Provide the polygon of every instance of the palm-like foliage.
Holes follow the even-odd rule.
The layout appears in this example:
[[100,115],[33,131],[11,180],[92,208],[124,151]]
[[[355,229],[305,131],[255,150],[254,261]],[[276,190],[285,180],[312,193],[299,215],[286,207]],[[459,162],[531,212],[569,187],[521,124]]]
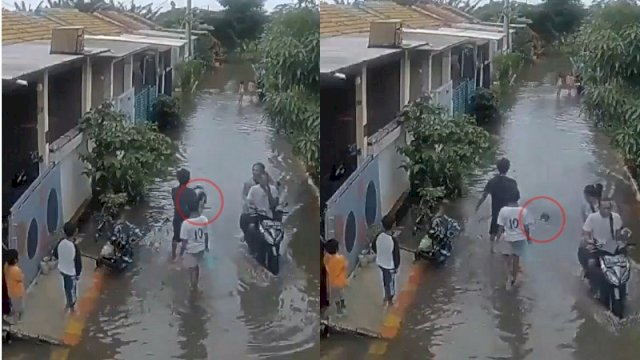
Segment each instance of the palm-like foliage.
[[25,12],[32,12],[37,11],[41,9],[44,2],[44,0],[39,2],[37,6],[34,9],[31,4],[27,5],[24,1],[18,2],[14,2],[14,6],[16,11]]
[[[92,12],[102,10],[117,10],[125,12],[133,13],[149,20],[154,20],[161,10],[161,7],[154,8],[153,3],[149,3],[145,5],[137,5],[133,0],[129,3],[119,2],[112,0],[107,1],[103,0],[47,0],[46,8],[76,9],[82,12]],[[21,11],[36,11],[43,8],[44,1],[41,1],[36,8],[27,7],[23,0],[21,3],[15,3],[16,10]]]

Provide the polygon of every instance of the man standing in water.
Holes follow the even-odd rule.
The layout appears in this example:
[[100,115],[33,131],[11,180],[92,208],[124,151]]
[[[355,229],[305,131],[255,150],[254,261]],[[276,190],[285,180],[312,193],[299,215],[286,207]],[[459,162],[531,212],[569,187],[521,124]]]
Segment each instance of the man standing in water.
[[520,195],[516,181],[506,175],[510,168],[510,161],[505,158],[501,158],[497,163],[498,174],[488,181],[484,189],[483,193],[476,206],[475,211],[477,212],[488,196],[491,195],[491,220],[489,233],[490,235],[490,245],[491,253],[494,253],[494,246],[497,236],[499,227],[497,222],[499,211],[512,200],[519,201]]
[[[191,188],[187,187],[187,185],[190,180],[190,172],[183,168],[177,171],[176,176],[180,184],[172,189],[172,197],[174,205],[173,230],[171,261],[175,261],[176,257],[177,247],[181,240],[180,235],[180,230],[185,218],[189,216],[189,210],[188,205],[192,199],[196,199],[197,197],[195,190]],[[178,193],[180,193],[180,196],[178,200]]]

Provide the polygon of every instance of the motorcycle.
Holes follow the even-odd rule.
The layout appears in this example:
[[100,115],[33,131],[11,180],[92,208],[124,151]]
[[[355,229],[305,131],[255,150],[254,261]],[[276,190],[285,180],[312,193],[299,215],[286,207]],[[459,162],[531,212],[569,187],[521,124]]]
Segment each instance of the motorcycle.
[[[600,302],[618,318],[622,318],[624,315],[627,293],[627,284],[630,278],[631,272],[631,263],[627,254],[627,248],[637,245],[628,241],[633,233],[627,228],[623,228],[620,232],[619,242],[610,242],[596,248],[596,252],[598,263],[602,276],[598,276],[599,283],[593,284],[598,288],[592,289],[598,296]],[[588,274],[587,269],[584,269],[586,274]]]
[[95,259],[97,267],[105,266],[113,270],[120,271],[124,270],[133,262],[134,250],[135,245],[142,239],[142,234],[138,228],[127,222],[118,222],[113,226],[113,230],[108,240],[103,246],[98,257]]
[[[451,255],[453,246],[453,239],[459,235],[462,231],[457,221],[445,215],[441,215],[433,218],[428,231],[423,237],[418,248],[414,253],[414,262],[421,260],[426,260],[438,266],[442,266]],[[422,230],[420,226],[414,227],[414,235]]]
[[284,228],[282,218],[288,213],[281,209],[276,209],[273,218],[267,216],[265,212],[252,209],[253,215],[258,217],[257,226],[257,230],[251,231],[256,238],[252,239],[256,249],[254,256],[257,262],[274,275],[278,275],[280,268],[279,260],[280,256],[280,245],[284,238]]

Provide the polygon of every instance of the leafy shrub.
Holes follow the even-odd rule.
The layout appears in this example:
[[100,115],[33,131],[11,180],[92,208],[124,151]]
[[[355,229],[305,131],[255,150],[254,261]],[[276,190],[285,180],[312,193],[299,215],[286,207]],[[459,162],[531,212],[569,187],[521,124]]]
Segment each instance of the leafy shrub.
[[177,99],[163,94],[163,95],[158,96],[152,105],[151,117],[151,121],[158,126],[160,130],[170,129],[178,127],[181,123],[180,107]]
[[154,125],[134,125],[126,122],[123,114],[113,110],[111,104],[106,103],[84,115],[82,122],[82,127],[92,146],[88,153],[81,155],[81,160],[85,163],[86,167],[84,174],[92,179],[94,189],[104,206],[124,206],[124,201],[131,202],[136,201],[143,196],[147,188],[153,181],[156,174],[165,167],[167,162],[173,157],[175,149],[170,139],[157,131]]
[[398,149],[399,153],[405,156],[406,160],[402,167],[409,172],[412,193],[430,206],[434,206],[444,197],[453,198],[461,195],[464,187],[465,178],[479,163],[482,155],[490,148],[488,132],[475,125],[474,120],[466,116],[455,118],[450,118],[447,112],[442,107],[432,104],[429,97],[425,96],[416,100],[405,107],[400,115],[401,120],[412,139],[411,143]]
[[508,53],[504,54],[499,54],[494,57],[495,71],[496,80],[497,80],[500,86],[507,86],[511,84],[512,80],[517,74],[521,68],[523,64],[523,60],[522,56],[518,53]]
[[613,135],[613,142],[621,151],[627,166],[636,173],[640,162],[640,49],[638,45],[640,37],[640,6],[634,3],[625,1],[612,1],[599,6],[585,24],[575,39],[575,47],[573,53],[576,57],[576,61],[582,70],[582,75],[585,91],[583,104],[585,111],[596,124],[611,131]]
[[183,92],[187,93],[191,93],[195,91],[197,85],[205,69],[205,65],[202,61],[198,60],[189,60],[178,65],[177,70],[179,78],[180,88]]
[[485,125],[495,120],[499,116],[498,101],[491,90],[483,88],[477,88],[471,99],[471,111],[475,118],[477,125]]
[[263,35],[256,43],[244,45],[244,58],[254,61],[258,79],[257,83],[262,93],[266,113],[277,129],[287,135],[294,148],[295,153],[302,158],[314,180],[318,180],[319,172],[320,101],[319,86],[319,64],[320,52],[318,28],[320,21],[318,7],[312,4],[302,4],[294,6],[282,6],[272,15],[273,19],[267,26]]

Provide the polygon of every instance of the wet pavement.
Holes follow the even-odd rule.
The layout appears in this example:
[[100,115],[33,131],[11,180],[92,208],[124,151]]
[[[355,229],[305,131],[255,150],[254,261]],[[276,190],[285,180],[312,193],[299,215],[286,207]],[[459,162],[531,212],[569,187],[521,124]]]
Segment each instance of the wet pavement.
[[[138,251],[136,265],[123,274],[106,276],[94,313],[88,317],[81,342],[65,354],[54,353],[51,358],[66,359],[141,359],[247,359],[252,358],[303,359],[318,353],[319,261],[316,248],[319,216],[318,199],[304,172],[304,168],[291,155],[290,146],[264,121],[259,105],[247,104],[239,105],[236,93],[238,80],[248,81],[251,75],[247,67],[230,65],[203,79],[200,86],[203,90],[183,107],[187,120],[184,130],[172,135],[180,144],[177,164],[152,188],[146,202],[126,211],[126,218],[133,223],[153,230],[148,237],[148,246]],[[220,218],[209,227],[213,237],[212,258],[201,274],[202,294],[195,298],[188,293],[188,275],[168,262],[170,247],[171,229],[165,220],[172,216],[171,187],[177,184],[174,178],[175,168],[185,166],[191,170],[192,178],[205,177],[215,182],[224,194],[224,209]],[[241,185],[251,176],[251,165],[258,161],[264,162],[273,177],[282,179],[290,212],[285,222],[287,234],[281,249],[281,274],[277,277],[265,276],[246,253],[238,223],[241,206]],[[4,348],[3,354],[6,359],[48,359],[53,347],[20,342]],[[219,209],[220,200],[213,189],[204,187],[214,208]]]
[[[524,276],[516,287],[506,290],[505,285],[506,276],[501,256],[490,254],[488,244],[489,200],[485,203],[479,212],[466,221],[465,234],[457,240],[451,261],[443,268],[428,270],[419,286],[413,307],[407,313],[397,337],[388,343],[349,336],[335,336],[322,343],[322,353],[326,359],[358,359],[373,358],[396,359],[555,359],[596,360],[603,359],[626,360],[637,359],[640,347],[640,272],[636,264],[629,285],[628,316],[624,321],[618,320],[587,296],[587,287],[581,276],[576,254],[582,222],[579,213],[584,185],[598,181],[605,184],[605,194],[613,197],[627,226],[633,230],[636,240],[640,234],[640,205],[635,200],[616,155],[605,136],[595,131],[587,120],[581,117],[579,99],[562,96],[557,99],[553,72],[543,77],[534,69],[518,92],[502,126],[496,132],[500,156],[508,157],[512,164],[510,173],[518,182],[523,201],[541,195],[554,197],[566,210],[566,226],[557,240],[544,244],[535,244],[529,247],[523,261]],[[559,210],[550,201],[533,201],[530,208],[534,214],[549,213],[551,218],[548,224],[537,224],[532,234],[539,239],[547,239],[560,230],[562,221]],[[470,208],[474,206],[485,182],[494,173],[491,165],[478,178],[470,197],[463,202]],[[632,256],[637,264],[640,259],[640,250],[634,248]]]

